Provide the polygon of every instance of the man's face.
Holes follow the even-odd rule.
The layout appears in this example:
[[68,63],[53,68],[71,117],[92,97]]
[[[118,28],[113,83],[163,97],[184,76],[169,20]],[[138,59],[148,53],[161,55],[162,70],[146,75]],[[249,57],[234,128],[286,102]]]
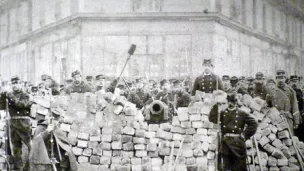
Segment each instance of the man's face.
[[162,85],[162,90],[166,90],[166,91],[170,90],[170,86],[171,87],[169,83],[164,83],[163,87]]
[[176,93],[182,92],[181,91],[182,89],[180,84],[176,84],[172,87],[172,91]]
[[75,83],[77,84],[81,82],[82,80],[82,76],[80,75],[75,75],[73,78]]
[[275,83],[268,83],[267,85],[268,89],[273,90],[277,87]]
[[13,91],[19,91],[21,88],[22,90],[22,88],[21,84],[17,81],[18,82],[14,82],[12,83],[12,87]]
[[100,79],[96,81],[96,86],[104,87],[105,83],[105,79]]
[[227,90],[231,87],[230,81],[229,80],[225,80],[223,81],[222,81],[224,89]]
[[285,76],[279,76],[276,78],[278,86],[280,87],[285,85],[286,80]]
[[211,74],[213,71],[213,67],[209,66],[203,66],[202,69],[203,70],[205,74]]
[[240,87],[247,89],[248,89],[248,85],[246,81],[244,80],[243,80],[239,82]]
[[89,84],[93,84],[93,80],[89,80],[91,79],[87,80],[88,85]]
[[260,85],[264,83],[264,79],[260,78],[256,78],[255,83]]
[[298,80],[291,80],[290,82],[290,86],[293,87],[298,87],[299,85],[299,84]]
[[154,85],[154,82],[149,82],[149,89],[153,89]]
[[137,89],[143,89],[144,87],[144,83],[140,81],[140,82],[137,83]]

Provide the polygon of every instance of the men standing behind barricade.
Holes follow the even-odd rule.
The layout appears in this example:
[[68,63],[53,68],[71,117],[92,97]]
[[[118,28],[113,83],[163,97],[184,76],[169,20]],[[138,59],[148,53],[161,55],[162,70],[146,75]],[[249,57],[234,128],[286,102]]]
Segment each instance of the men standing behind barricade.
[[191,89],[192,85],[190,80],[189,79],[191,78],[187,79],[184,81],[184,87],[185,91],[189,94],[191,94],[192,89],[191,91]]
[[[11,78],[12,92],[3,93],[1,96],[6,96],[1,98],[1,107],[5,107],[0,110],[8,110],[10,117],[10,137],[13,148],[13,158],[14,170],[22,171],[23,169],[28,171],[29,164],[27,160],[24,166],[22,158],[22,142],[26,145],[30,152],[31,122],[30,117],[30,108],[32,104],[30,96],[26,93],[22,91],[21,85],[19,83],[20,79],[16,76]],[[6,99],[8,104],[6,109]]]
[[223,89],[225,92],[229,92],[227,91],[231,88],[230,81],[230,77],[227,75],[223,75],[222,77]]
[[161,91],[156,95],[155,100],[160,100],[164,103],[169,106],[171,104],[173,104],[174,98],[174,96],[171,90],[171,86],[169,81],[165,79],[161,81],[160,84]]
[[214,123],[218,123],[218,112],[220,107],[220,126],[222,137],[221,136],[222,142],[219,142],[220,145],[219,150],[219,165],[222,157],[223,161],[223,166],[221,165],[218,166],[218,170],[222,170],[243,171],[247,170],[246,162],[246,158],[247,158],[245,141],[249,139],[253,135],[254,135],[257,129],[258,125],[256,119],[249,114],[240,110],[237,105],[237,99],[235,93],[230,93],[227,96],[228,106],[227,110],[221,106],[217,104],[213,106],[209,115],[209,121]]
[[253,91],[252,90],[252,94],[250,94],[253,98],[258,97],[259,97],[264,100],[265,100],[267,93],[267,91],[264,83],[265,79],[264,81],[264,77],[263,73],[259,72],[257,73],[256,74],[255,87]]
[[137,86],[135,91],[130,93],[128,97],[128,101],[130,101],[132,103],[136,104],[136,107],[140,109],[141,109],[148,104],[149,104],[153,101],[152,96],[150,93],[145,91],[144,88],[144,80],[141,78],[137,79],[136,78],[136,82]]
[[238,91],[238,78],[236,76],[232,76],[230,79],[230,86],[228,90],[225,91],[229,93],[236,92]]
[[[77,171],[77,163],[76,158],[73,153],[71,149],[71,145],[70,141],[66,136],[64,132],[58,128],[58,122],[55,117],[51,125],[48,120],[42,119],[38,121],[38,125],[34,133],[32,144],[32,149],[31,149],[29,158],[30,162],[30,171],[49,171],[53,170],[51,160],[58,171]],[[51,134],[53,134],[53,144],[51,143]],[[51,149],[53,145],[53,155]],[[52,158],[52,154],[53,156],[55,158]],[[57,161],[59,163],[54,163]]]
[[287,96],[290,102],[290,108],[289,113],[291,114],[285,114],[285,116],[288,122],[292,134],[294,134],[294,132],[293,130],[298,128],[298,126],[300,123],[300,115],[297,102],[296,95],[295,91],[285,83],[286,79],[285,71],[283,70],[279,70],[278,69],[276,78],[277,82],[278,88],[284,92]]
[[92,90],[90,86],[86,83],[83,80],[82,82],[82,77],[81,73],[77,70],[72,73],[73,82],[70,86],[65,89],[65,94],[70,95],[68,94],[75,93],[81,93],[92,92]]
[[213,73],[214,67],[211,61],[211,59],[205,59],[203,62],[202,68],[203,72],[202,75],[198,76],[195,80],[193,87],[193,89],[191,95],[193,96],[195,95],[197,90],[207,93],[211,93],[215,90],[219,89],[221,90],[223,89],[221,80],[218,76]]

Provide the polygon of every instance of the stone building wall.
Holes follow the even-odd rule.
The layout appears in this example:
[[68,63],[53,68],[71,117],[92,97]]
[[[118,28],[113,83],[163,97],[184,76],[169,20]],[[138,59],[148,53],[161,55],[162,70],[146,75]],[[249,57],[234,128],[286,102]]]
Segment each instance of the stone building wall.
[[57,0],[51,1],[29,0],[16,0],[14,1],[4,1],[1,6],[0,17],[0,71],[4,79],[8,79],[13,75],[19,75],[24,79],[37,83],[41,74],[50,74],[59,82],[68,77],[73,70],[80,69],[86,75],[95,75],[100,72],[110,76],[116,76],[126,58],[126,52],[131,43],[137,44],[137,50],[130,63],[125,73],[126,77],[135,77],[142,76],[150,78],[174,77],[181,78],[188,76],[194,77],[200,73],[201,62],[205,58],[213,58],[216,66],[215,70],[218,74],[241,75],[249,76],[261,71],[272,77],[277,69],[286,69],[289,75],[303,73],[302,62],[304,29],[301,17],[302,13],[285,4],[272,3],[266,0],[229,0],[225,1],[215,0],[106,0]]

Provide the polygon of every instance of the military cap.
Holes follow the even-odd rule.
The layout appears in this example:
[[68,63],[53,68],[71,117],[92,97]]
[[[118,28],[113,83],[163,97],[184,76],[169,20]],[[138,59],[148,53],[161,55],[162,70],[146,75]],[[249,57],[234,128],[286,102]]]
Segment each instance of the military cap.
[[276,79],[286,79],[286,76],[282,75],[278,75],[277,77],[276,75]]
[[11,83],[18,83],[19,79],[20,80],[18,76],[13,76],[11,79]]
[[41,75],[41,80],[44,81],[47,79],[47,75],[46,74],[42,74],[44,75]]
[[97,80],[105,79],[105,76],[101,74],[98,75],[94,78]]
[[48,79],[52,80],[52,76],[47,75],[46,78],[47,79]]
[[64,85],[60,85],[60,89],[64,88]]
[[261,72],[257,72],[255,76],[256,76],[256,79],[263,79],[264,78],[264,74]]
[[142,78],[137,78],[136,81],[136,83],[143,82],[145,80]]
[[181,83],[181,81],[180,80],[176,80],[172,82],[174,83],[172,84],[177,85]]
[[204,59],[203,64],[201,65],[206,66],[213,67],[213,65],[211,59]]
[[66,79],[65,82],[68,83],[72,83],[74,81],[71,79]]
[[86,76],[86,80],[88,81],[92,81],[93,80],[93,76]]
[[80,71],[76,70],[77,71],[72,72],[71,76],[73,77],[77,75],[81,75]]
[[170,83],[168,80],[164,79],[160,81],[160,85],[162,86],[166,83]]
[[38,120],[37,125],[46,125],[47,127],[48,123],[47,120],[43,119],[39,119],[41,120]]
[[273,79],[268,79],[267,82],[267,84],[272,83],[276,84],[275,80]]
[[223,75],[222,78],[223,81],[227,81],[231,79],[230,78],[228,75]]
[[285,75],[286,74],[284,70],[277,70],[276,75]]
[[299,80],[299,77],[296,75],[291,75],[290,78],[290,80],[295,81],[295,80]]
[[149,82],[150,83],[155,83],[155,81],[150,79]]
[[240,82],[241,80],[245,80],[246,79],[245,76],[240,76],[239,78]]
[[238,82],[238,78],[236,76],[232,76],[234,77],[231,77],[230,82]]
[[173,79],[169,79],[169,82],[172,83],[177,79],[171,78]]
[[37,92],[38,91],[38,87],[36,86],[32,86],[31,89],[32,92]]
[[251,81],[249,82],[254,81],[254,78],[250,76],[250,77],[247,78],[247,81]]
[[122,89],[126,88],[125,87],[125,85],[121,84],[120,83],[117,87],[117,88]]

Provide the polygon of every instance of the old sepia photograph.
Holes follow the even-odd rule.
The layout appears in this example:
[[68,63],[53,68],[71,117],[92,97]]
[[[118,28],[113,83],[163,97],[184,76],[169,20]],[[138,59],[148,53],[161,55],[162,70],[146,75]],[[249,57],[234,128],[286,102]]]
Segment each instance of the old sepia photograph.
[[0,171],[304,171],[304,0],[0,0]]

